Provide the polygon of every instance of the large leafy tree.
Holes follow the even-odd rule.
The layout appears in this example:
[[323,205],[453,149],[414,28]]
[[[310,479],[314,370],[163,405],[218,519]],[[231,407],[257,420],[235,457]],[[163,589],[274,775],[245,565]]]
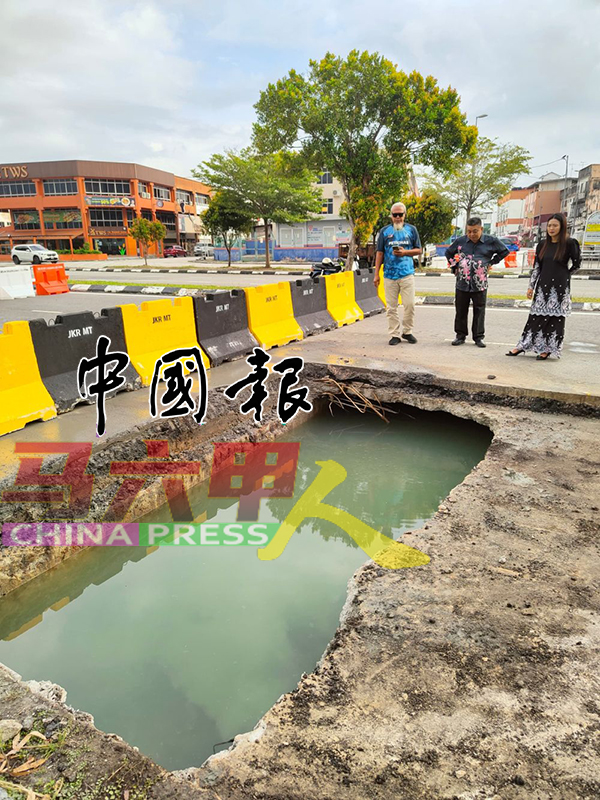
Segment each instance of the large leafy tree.
[[266,265],[270,264],[269,243],[269,222],[302,222],[319,213],[322,207],[321,193],[313,185],[314,176],[297,154],[288,152],[273,152],[260,154],[247,147],[238,153],[231,151],[214,155],[194,170],[194,175],[215,188],[238,198],[251,215],[264,219],[266,252]]
[[216,192],[202,216],[202,225],[204,229],[213,239],[221,239],[228,253],[228,266],[231,266],[231,253],[233,245],[238,237],[251,231],[254,223],[254,218],[241,198],[226,192]]
[[479,137],[476,142],[475,150],[465,161],[457,161],[449,174],[435,176],[427,182],[431,188],[451,201],[458,210],[464,210],[468,219],[476,211],[484,210],[510,190],[516,177],[523,173],[527,173],[531,157],[530,153],[523,147],[511,144],[502,144],[485,137]]
[[429,190],[425,190],[420,197],[412,195],[402,199],[407,211],[406,220],[417,228],[423,247],[423,261],[425,258],[425,245],[443,241],[452,234],[452,222],[454,215],[454,209],[452,204],[448,199]]
[[458,95],[453,88],[441,89],[433,77],[424,77],[418,72],[404,73],[394,64],[377,53],[360,52],[353,50],[346,59],[327,53],[321,61],[311,61],[308,73],[304,76],[292,70],[288,75],[264,89],[256,106],[257,118],[254,128],[254,141],[259,150],[266,152],[295,146],[313,168],[326,168],[342,183],[345,200],[344,209],[353,231],[347,264],[351,264],[357,245],[365,243],[391,195],[396,197],[406,190],[408,171],[412,160],[440,171],[448,170],[457,156],[467,157],[476,138],[476,129],[468,125],[460,111]]

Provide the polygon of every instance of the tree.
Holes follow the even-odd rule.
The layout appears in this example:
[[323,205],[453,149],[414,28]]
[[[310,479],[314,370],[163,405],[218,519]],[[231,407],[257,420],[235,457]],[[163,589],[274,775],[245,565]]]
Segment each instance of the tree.
[[142,217],[136,217],[131,224],[128,230],[128,235],[135,239],[144,255],[145,265],[147,265],[147,254],[149,245],[153,242],[158,242],[164,240],[166,233],[166,228],[161,222],[148,220]]
[[500,144],[485,137],[478,137],[473,154],[463,161],[458,161],[448,175],[435,176],[428,181],[429,186],[435,191],[444,196],[459,210],[464,210],[468,220],[475,210],[483,210],[496,201],[510,190],[515,179],[519,174],[527,172],[531,157],[530,153],[521,146],[509,144]]
[[328,52],[321,61],[310,61],[309,73],[305,77],[294,70],[262,92],[256,107],[257,119],[254,128],[254,143],[261,152],[297,147],[305,159],[314,169],[327,169],[341,182],[345,200],[344,210],[352,229],[348,265],[352,264],[357,245],[365,243],[390,196],[397,196],[406,190],[408,170],[412,159],[441,171],[449,169],[457,156],[467,157],[476,138],[476,128],[467,124],[459,109],[459,97],[453,88],[440,89],[432,76],[424,77],[418,72],[407,74],[381,55],[353,50],[345,60]]
[[443,241],[452,234],[452,222],[454,215],[454,209],[450,200],[426,189],[420,197],[413,195],[407,197],[402,201],[407,208],[406,220],[417,228],[423,247],[423,256],[421,260],[425,260],[425,245]]
[[314,176],[297,154],[282,152],[258,154],[249,147],[237,153],[233,151],[214,155],[193,171],[194,175],[218,190],[226,192],[243,202],[248,213],[263,219],[265,230],[266,266],[270,266],[269,241],[269,222],[302,222],[319,213],[322,207],[321,193],[312,184]]
[[252,229],[254,222],[254,218],[250,213],[242,199],[230,193],[222,192],[217,192],[213,197],[202,217],[202,224],[204,229],[213,239],[218,238],[222,239],[228,254],[228,266],[231,266],[231,251],[236,239],[241,235],[249,233]]
[[161,242],[165,239],[167,232],[165,225],[161,222],[157,220],[150,222],[150,233],[151,241],[157,243]]
[[151,222],[142,217],[136,217],[128,228],[128,235],[135,239],[141,250],[144,256],[145,261],[145,265],[147,265],[147,253],[149,245],[153,240],[152,235]]

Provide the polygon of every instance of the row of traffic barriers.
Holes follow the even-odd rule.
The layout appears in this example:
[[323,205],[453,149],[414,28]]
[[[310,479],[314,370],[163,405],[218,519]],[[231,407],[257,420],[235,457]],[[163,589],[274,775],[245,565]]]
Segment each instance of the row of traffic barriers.
[[[126,380],[120,390],[133,390],[151,383],[157,361],[174,349],[197,348],[206,368],[247,355],[257,346],[267,349],[301,339],[317,332],[334,329],[383,311],[385,307],[374,286],[372,269],[312,278],[197,296],[155,300],[103,309],[100,313],[86,312],[60,315],[54,320],[39,319],[6,323],[0,337],[0,435],[21,429],[30,421],[51,418],[85,401],[78,387],[78,367],[82,359],[95,359],[99,336],[110,339],[109,352],[127,353],[130,363],[121,373]],[[86,388],[97,379],[94,372],[88,372],[85,381]]]

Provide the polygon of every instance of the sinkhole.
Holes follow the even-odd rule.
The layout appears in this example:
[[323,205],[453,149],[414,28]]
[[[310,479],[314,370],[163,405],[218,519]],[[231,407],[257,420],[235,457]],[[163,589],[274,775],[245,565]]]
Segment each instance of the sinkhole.
[[[312,671],[336,629],[349,578],[368,558],[349,536],[331,523],[315,519],[306,521],[277,560],[259,561],[255,547],[94,548],[83,551],[0,601],[0,660],[27,679],[50,680],[66,688],[69,704],[92,714],[99,729],[116,733],[169,770],[199,765],[237,734],[250,730],[281,694],[293,690],[302,673]],[[282,439],[301,443],[293,498],[262,499],[259,522],[281,522],[318,473],[317,461],[335,460],[345,468],[348,477],[328,495],[325,502],[345,510],[396,540],[428,519],[451,489],[482,459],[491,440],[491,431],[475,423],[445,414],[396,405],[388,423],[374,415],[337,410],[312,417]],[[237,500],[209,499],[207,483],[189,491],[194,515],[215,522],[236,521]],[[169,521],[166,505],[143,521]]]

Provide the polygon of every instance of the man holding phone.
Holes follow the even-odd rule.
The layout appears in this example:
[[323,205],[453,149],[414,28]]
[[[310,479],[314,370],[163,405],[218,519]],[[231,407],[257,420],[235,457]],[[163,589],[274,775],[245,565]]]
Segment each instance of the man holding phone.
[[[414,345],[417,341],[413,334],[415,285],[413,257],[422,254],[422,249],[419,235],[415,227],[405,222],[406,208],[403,203],[394,203],[390,211],[391,224],[380,230],[377,238],[374,283],[377,288],[380,281],[380,268],[383,263],[383,276],[388,328],[390,336],[389,345],[401,344],[401,338]],[[401,297],[404,310],[402,328],[402,335],[398,308],[399,296]]]

